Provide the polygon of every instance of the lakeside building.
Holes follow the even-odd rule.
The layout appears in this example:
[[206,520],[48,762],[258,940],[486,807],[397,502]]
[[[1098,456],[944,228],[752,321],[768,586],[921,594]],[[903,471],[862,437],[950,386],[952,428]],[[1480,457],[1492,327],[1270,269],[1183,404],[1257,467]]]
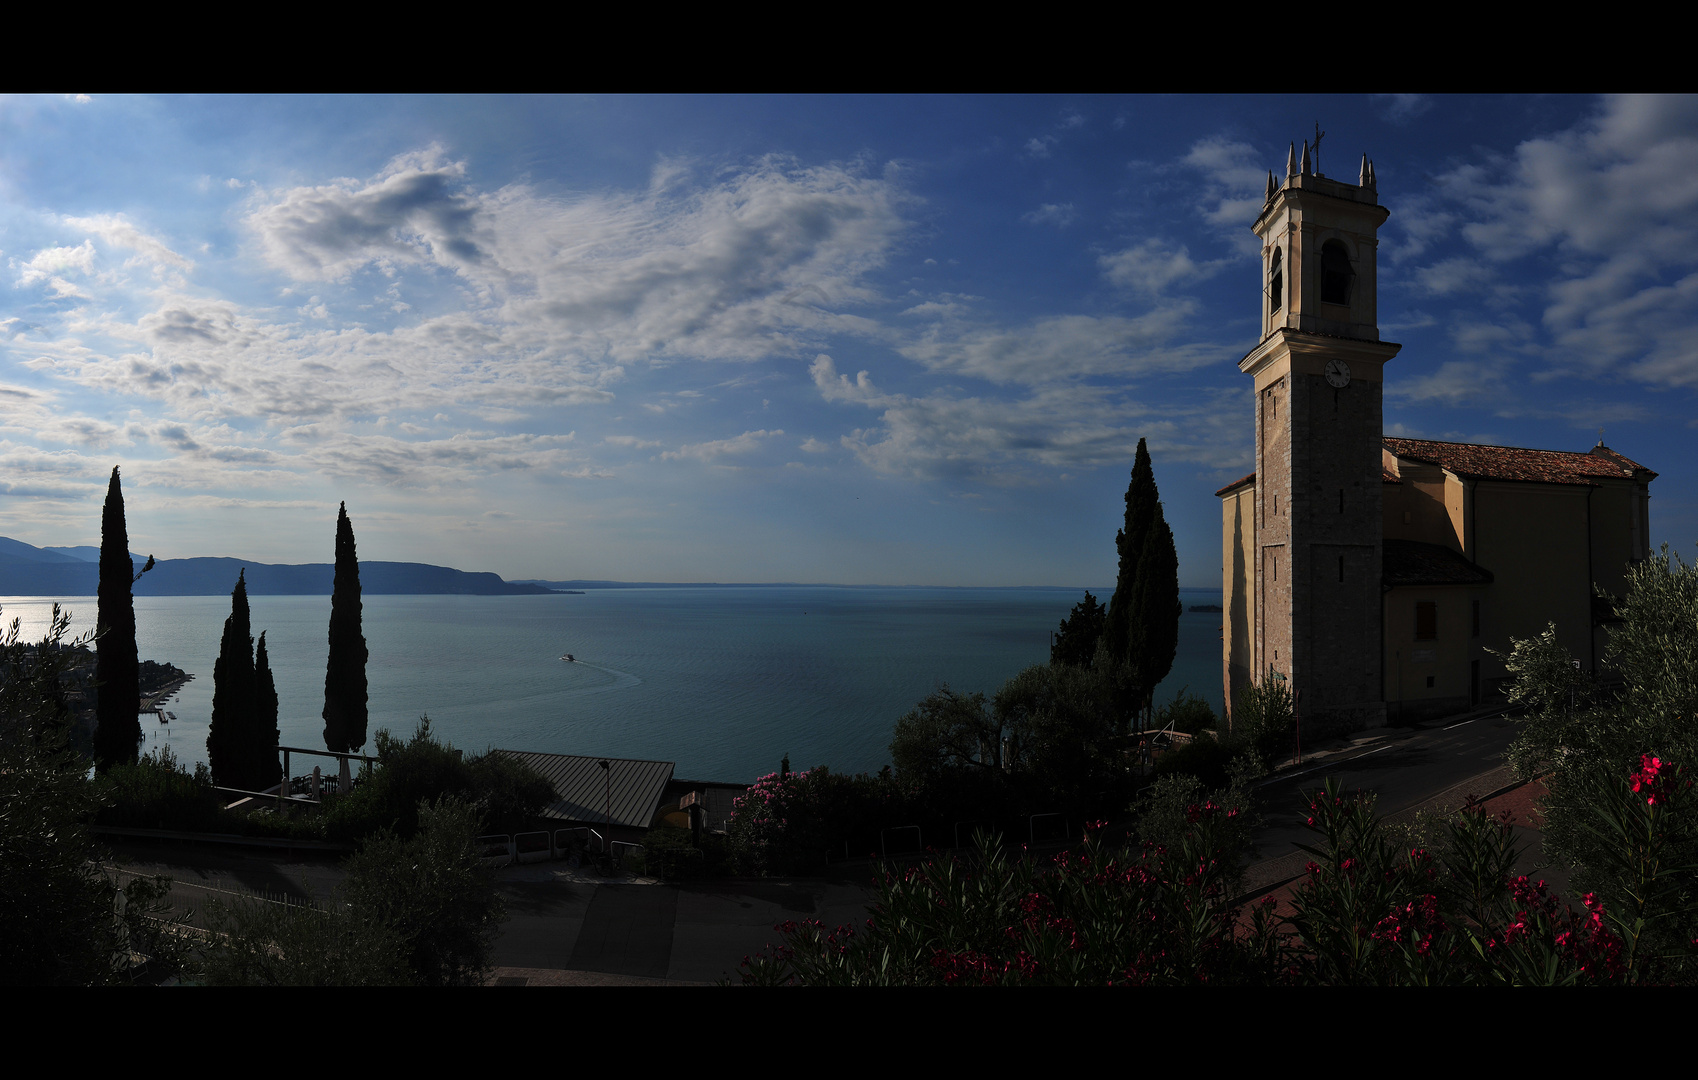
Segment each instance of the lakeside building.
[[1261,341],[1238,365],[1255,383],[1255,472],[1219,490],[1223,514],[1223,679],[1229,718],[1234,697],[1255,680],[1279,676],[1295,691],[1304,721],[1354,729],[1460,712],[1497,692],[1508,673],[1490,650],[1508,652],[1511,638],[1534,638],[1555,622],[1558,640],[1591,671],[1603,656],[1610,605],[1594,601],[1593,584],[1619,597],[1631,564],[1649,557],[1648,486],[1657,474],[1600,443],[1585,453],[1392,438],[1383,435],[1383,372],[1402,346],[1380,340],[1376,304],[1376,232],[1390,214],[1378,201],[1372,164],[1364,157],[1356,185],[1313,172],[1307,144],[1300,165],[1293,150],[1283,183],[1269,173],[1266,202],[1253,227],[1263,246]]
[[651,828],[669,826],[720,832],[727,830],[734,800],[748,788],[744,784],[676,778],[672,762],[498,749],[493,752],[511,758],[551,782],[557,798],[540,812],[551,828],[582,828],[595,830],[603,846],[610,842],[640,844]]

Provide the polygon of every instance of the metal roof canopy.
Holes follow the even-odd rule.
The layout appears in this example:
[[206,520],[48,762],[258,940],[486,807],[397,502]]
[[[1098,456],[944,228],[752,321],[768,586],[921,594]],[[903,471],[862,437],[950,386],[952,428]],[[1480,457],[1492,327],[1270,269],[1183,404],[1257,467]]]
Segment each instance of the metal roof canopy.
[[[676,765],[669,762],[505,750],[498,749],[493,752],[505,755],[521,762],[553,783],[557,799],[541,812],[544,817],[588,824],[609,824],[648,829]],[[611,786],[611,818],[607,811]],[[599,764],[605,760],[610,767],[605,771]]]

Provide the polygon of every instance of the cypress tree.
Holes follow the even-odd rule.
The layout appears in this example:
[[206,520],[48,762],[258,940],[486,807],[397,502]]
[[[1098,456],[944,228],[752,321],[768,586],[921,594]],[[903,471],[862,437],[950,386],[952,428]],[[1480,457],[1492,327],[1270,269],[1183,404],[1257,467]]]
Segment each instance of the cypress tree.
[[1116,533],[1118,571],[1115,591],[1111,599],[1104,633],[1110,656],[1118,660],[1126,660],[1131,643],[1132,601],[1136,588],[1138,567],[1152,522],[1158,510],[1157,492],[1145,439],[1140,438],[1125,500],[1124,527]]
[[141,732],[139,720],[139,672],[132,590],[134,570],[130,555],[118,467],[113,468],[102,515],[102,532],[99,565],[96,674],[97,690],[96,705],[95,758],[101,772],[116,764],[136,763]]
[[345,753],[358,751],[365,744],[368,714],[368,697],[366,671],[368,650],[361,628],[362,605],[355,540],[344,502],[339,511],[335,548],[335,564],[323,717],[325,746],[331,751]]
[[1171,671],[1177,648],[1178,625],[1182,607],[1178,597],[1176,550],[1171,530],[1166,522],[1159,502],[1139,560],[1137,580],[1131,604],[1130,658],[1135,670],[1134,681],[1143,691],[1139,707],[1147,718],[1150,712],[1156,687]]
[[276,748],[280,744],[279,701],[273,675],[269,665],[265,633],[261,632],[256,649],[255,660],[254,718],[252,723],[253,743],[252,750],[254,771],[268,775],[280,775]]
[[243,568],[232,594],[232,613],[225,623],[219,656],[215,664],[212,712],[207,743],[209,765],[215,784],[245,790],[259,790],[268,784],[255,783],[267,778],[253,775],[252,733],[255,697],[255,678],[250,615]]
[[1115,707],[1123,717],[1142,706],[1145,694],[1134,652],[1142,647],[1142,642],[1134,640],[1134,599],[1138,591],[1138,570],[1158,505],[1158,501],[1146,439],[1140,438],[1125,499],[1124,524],[1116,535],[1118,571],[1115,591],[1110,600],[1102,637],[1107,673],[1115,681]]
[[1178,598],[1177,557],[1171,529],[1165,520],[1145,439],[1140,438],[1127,492],[1124,525],[1115,538],[1120,561],[1116,590],[1110,602],[1103,636],[1108,659],[1117,670],[1117,705],[1123,713],[1148,711],[1156,686],[1170,673],[1177,649],[1178,619],[1182,608]]

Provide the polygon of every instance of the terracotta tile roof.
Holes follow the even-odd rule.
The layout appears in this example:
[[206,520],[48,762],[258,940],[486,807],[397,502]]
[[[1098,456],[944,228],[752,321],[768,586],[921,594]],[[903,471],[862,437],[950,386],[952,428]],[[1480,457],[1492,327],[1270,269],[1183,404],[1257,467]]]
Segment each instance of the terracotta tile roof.
[[[1564,484],[1593,484],[1597,478],[1654,480],[1659,474],[1602,445],[1584,453],[1385,437],[1383,445],[1399,458],[1440,466],[1457,475],[1468,478]],[[1221,497],[1255,481],[1255,472],[1219,489],[1215,494]],[[1382,467],[1383,483],[1400,484],[1402,479]]]
[[1245,485],[1254,481],[1256,473],[1252,472],[1244,477],[1218,490],[1215,494],[1218,496],[1223,496]]
[[[1256,474],[1252,473],[1220,489],[1215,493],[1217,497],[1227,495],[1243,486],[1254,482]],[[1388,470],[1382,468],[1382,479],[1384,483],[1401,484],[1401,479]]]
[[1601,446],[1588,453],[1581,453],[1385,437],[1383,445],[1399,458],[1440,466],[1459,476],[1467,478],[1562,484],[1593,484],[1599,479],[1631,479],[1640,473],[1647,479],[1655,478],[1656,474],[1619,454]]
[[1494,580],[1493,574],[1446,546],[1416,541],[1389,538],[1382,541],[1382,583],[1388,587],[1410,586],[1471,585],[1487,584]]
[[1637,463],[1600,443],[1589,452],[1588,454],[1608,458],[1630,472],[1645,472],[1647,480],[1657,478],[1657,473]]

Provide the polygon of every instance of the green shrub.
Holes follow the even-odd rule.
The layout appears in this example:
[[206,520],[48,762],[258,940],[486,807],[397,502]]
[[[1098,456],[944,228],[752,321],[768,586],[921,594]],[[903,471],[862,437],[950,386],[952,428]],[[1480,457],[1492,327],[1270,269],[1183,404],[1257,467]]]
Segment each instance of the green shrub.
[[706,876],[708,864],[706,854],[693,843],[691,830],[668,825],[649,830],[637,855],[632,857],[626,865],[635,872],[669,880],[684,880]]
[[404,741],[382,728],[374,735],[380,767],[364,770],[352,793],[327,797],[319,829],[330,839],[348,841],[370,836],[389,828],[405,839],[417,833],[419,805],[449,797],[471,804],[483,818],[483,831],[516,832],[527,828],[531,819],[556,797],[551,784],[513,759],[491,752],[468,758],[431,734],[429,717],[422,717],[411,739]]
[[1277,763],[1290,759],[1294,749],[1296,731],[1292,696],[1285,680],[1273,678],[1269,677],[1242,690],[1234,702],[1232,732],[1233,736],[1244,741],[1264,762]]
[[1218,720],[1207,699],[1188,693],[1188,687],[1182,687],[1173,700],[1160,708],[1155,714],[1154,725],[1159,730],[1171,723],[1177,731],[1189,733],[1215,729]]
[[482,864],[475,843],[481,811],[469,803],[449,798],[415,807],[416,834],[406,839],[387,829],[367,839],[346,864],[345,903],[363,918],[389,928],[399,938],[413,981],[426,986],[482,985],[491,967],[495,938],[507,913],[494,887],[492,872]]
[[366,839],[345,864],[348,875],[343,887],[328,904],[283,905],[259,900],[210,905],[209,927],[223,936],[205,954],[202,979],[214,985],[482,985],[490,969],[494,938],[505,913],[489,870],[481,864],[474,841],[479,815],[475,807],[453,799],[416,807],[417,833],[407,840],[386,829]]
[[1229,768],[1236,754],[1232,746],[1205,735],[1191,740],[1186,744],[1167,750],[1154,764],[1152,772],[1156,778],[1179,774],[1193,776],[1210,789],[1224,787],[1229,781]]
[[213,986],[376,986],[409,985],[414,981],[407,966],[402,942],[391,928],[333,905],[326,909],[305,905],[287,905],[256,899],[226,903],[214,897],[207,905],[208,927],[220,937],[217,945],[204,951],[197,980]]
[[220,816],[221,800],[214,788],[206,764],[198,764],[192,774],[179,763],[169,746],[162,746],[142,756],[134,764],[114,764],[97,781],[106,804],[99,811],[95,820],[102,825],[189,831],[216,831],[221,827]]

